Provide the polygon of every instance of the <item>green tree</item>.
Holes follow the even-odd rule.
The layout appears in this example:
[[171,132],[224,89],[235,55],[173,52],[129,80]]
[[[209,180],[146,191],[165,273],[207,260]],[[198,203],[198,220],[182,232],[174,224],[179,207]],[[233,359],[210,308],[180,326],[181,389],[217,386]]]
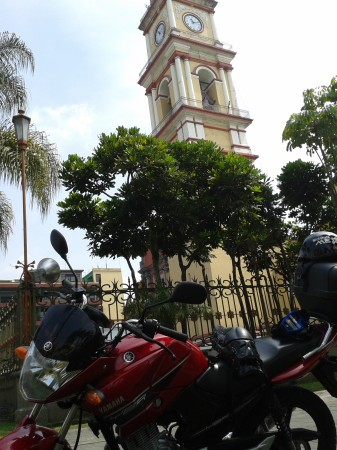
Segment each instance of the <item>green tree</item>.
[[224,158],[220,148],[216,144],[209,141],[200,140],[196,142],[177,141],[169,145],[169,152],[176,160],[179,172],[179,183],[178,202],[176,210],[171,212],[174,222],[174,241],[178,244],[174,253],[178,258],[182,276],[182,280],[186,280],[188,268],[194,263],[198,264],[204,272],[204,264],[210,260],[212,251],[219,246],[219,235],[218,224],[214,215],[214,204],[213,187],[214,177]]
[[282,137],[284,141],[287,141],[287,150],[291,151],[297,148],[306,147],[306,153],[311,156],[316,155],[325,171],[328,180],[330,193],[334,206],[337,212],[337,188],[336,184],[337,158],[337,79],[335,76],[328,86],[324,86],[314,89],[309,89],[303,92],[303,105],[300,112],[292,114],[288,120],[284,129]]
[[284,279],[291,282],[297,264],[298,254],[303,241],[310,233],[323,229],[336,230],[336,213],[332,203],[330,194],[329,183],[325,170],[321,165],[303,161],[299,159],[295,161],[287,163],[282,169],[280,174],[277,178],[277,186],[279,190],[279,198],[288,218],[286,227],[288,231],[282,246],[282,255],[276,255],[277,263],[277,269],[283,274]]
[[277,178],[280,199],[284,207],[287,209],[289,217],[297,227],[301,228],[303,238],[314,231],[330,226],[336,221],[336,215],[331,200],[328,180],[324,168],[311,162],[306,162],[299,159],[293,162],[289,162],[282,168],[281,173]]
[[12,231],[12,223],[14,218],[11,206],[4,194],[4,193],[0,191],[0,247],[3,251],[7,251],[7,243],[9,236]]
[[[14,128],[8,117],[15,109],[25,104],[27,99],[27,93],[24,81],[19,72],[26,69],[34,70],[34,58],[31,51],[20,38],[7,32],[1,32],[0,37],[0,181],[15,186],[20,186],[22,170],[21,163],[21,156],[17,146]],[[42,215],[46,215],[53,199],[60,186],[58,175],[60,164],[56,146],[49,142],[44,132],[37,131],[32,125],[30,132],[29,140],[26,152],[26,172],[27,188],[31,195],[32,203],[37,205]],[[12,230],[12,223],[14,216],[11,205],[4,192],[0,194],[0,211],[7,213],[0,219],[0,247],[6,251],[8,238]]]
[[[214,213],[220,227],[220,241],[219,246],[231,257],[233,279],[245,326],[253,332],[255,329],[250,299],[245,289],[245,282],[242,267],[243,259],[256,240],[256,235],[260,232],[261,220],[259,208],[262,201],[262,193],[261,186],[264,176],[259,170],[255,168],[249,160],[233,153],[226,157],[214,178],[213,193],[215,200],[215,208]],[[239,287],[243,285],[243,292]],[[248,313],[246,317],[245,310]]]
[[[143,135],[135,128],[128,130],[120,126],[115,134],[101,136],[99,144],[92,156],[84,160],[73,154],[63,163],[62,178],[64,185],[70,192],[68,197],[60,204],[59,220],[62,224],[71,228],[79,227],[85,229],[92,253],[98,256],[122,256],[128,261],[137,256],[143,256],[147,250],[151,250],[157,283],[160,281],[159,259],[162,252],[168,257],[178,255],[182,271],[182,278],[186,277],[187,267],[194,261],[201,263],[207,258],[211,245],[211,210],[207,190],[207,185],[214,171],[216,158],[224,158],[214,144],[201,141],[197,143],[176,143],[169,145],[150,136]],[[116,180],[122,176],[122,182],[116,188]]]
[[7,32],[0,32],[0,113],[11,115],[17,108],[26,104],[27,98],[27,93],[24,80],[19,71],[28,69],[34,72],[34,57],[32,52],[20,38],[13,33],[11,34]]
[[72,229],[79,227],[85,230],[91,252],[95,255],[108,257],[121,256],[127,260],[135,284],[135,276],[130,261],[137,256],[143,256],[149,248],[152,253],[156,278],[160,280],[159,269],[160,250],[163,246],[162,237],[168,234],[170,216],[169,211],[173,209],[174,193],[178,182],[174,159],[168,155],[166,143],[140,133],[137,128],[127,129],[119,126],[117,133],[109,135],[101,134],[99,144],[92,155],[85,160],[75,155],[70,155],[63,165],[61,176],[64,185],[70,192],[69,196],[58,205],[62,208],[58,213],[60,223]]

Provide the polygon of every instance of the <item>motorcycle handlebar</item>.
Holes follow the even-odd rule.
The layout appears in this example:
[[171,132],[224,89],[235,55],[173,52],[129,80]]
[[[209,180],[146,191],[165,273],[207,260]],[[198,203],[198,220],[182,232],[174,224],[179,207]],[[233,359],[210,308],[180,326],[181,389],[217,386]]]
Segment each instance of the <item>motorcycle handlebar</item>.
[[74,286],[73,285],[69,280],[65,279],[63,279],[62,282],[62,286],[65,288],[70,290],[73,289]]
[[[122,322],[122,328],[127,330],[139,337],[140,337],[149,342],[154,343],[161,347],[171,355],[172,359],[176,359],[176,355],[172,351],[172,350],[165,345],[159,341],[154,339],[147,334],[142,329],[137,327],[138,326],[127,322]],[[169,337],[172,337],[176,339],[180,338],[180,340],[185,339],[185,335],[165,327],[161,327],[156,320],[148,320],[142,325],[149,325],[151,328],[155,326],[155,332],[159,331],[169,336],[168,332],[173,335]],[[187,340],[187,335],[186,338]]]
[[185,342],[187,341],[188,337],[185,333],[182,333],[160,325],[158,325],[157,330],[160,333],[167,336],[180,341]]
[[148,335],[152,337],[154,337],[155,333],[160,333],[164,335],[183,342],[186,342],[188,338],[189,337],[185,334],[169,328],[163,326],[155,319],[148,319],[144,321],[143,326],[143,331]]
[[144,336],[152,338],[155,333],[160,333],[164,335],[183,342],[187,342],[188,336],[185,334],[169,328],[165,327],[161,325],[154,319],[147,319],[141,328],[138,328],[137,325],[126,322],[123,322],[123,328],[131,332],[140,337],[144,337]]

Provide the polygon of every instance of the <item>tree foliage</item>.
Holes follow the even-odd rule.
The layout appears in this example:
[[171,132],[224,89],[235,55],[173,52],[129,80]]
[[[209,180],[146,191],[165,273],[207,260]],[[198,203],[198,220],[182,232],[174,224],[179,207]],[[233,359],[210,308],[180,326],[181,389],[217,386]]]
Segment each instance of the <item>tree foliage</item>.
[[[27,98],[27,93],[23,77],[21,75],[21,70],[29,70],[34,71],[34,57],[32,52],[18,36],[3,31],[0,35],[0,181],[15,186],[21,186],[22,165],[21,155],[18,149],[13,125],[8,118],[17,108],[25,105]],[[45,133],[37,130],[31,125],[28,144],[26,152],[26,181],[27,189],[31,195],[32,204],[37,205],[43,217],[47,214],[53,199],[60,186],[58,174],[60,167],[56,146],[48,141]],[[0,221],[0,241],[2,250],[7,250],[7,242],[12,230],[14,216],[10,202],[6,197],[4,192],[0,192],[0,210],[4,215]]]
[[209,260],[212,251],[219,246],[223,228],[237,225],[245,216],[247,224],[252,221],[252,214],[259,215],[255,208],[258,200],[254,199],[259,192],[260,173],[247,159],[234,153],[224,156],[217,145],[209,141],[167,143],[141,133],[135,128],[127,129],[119,127],[116,133],[109,136],[103,134],[92,156],[84,159],[72,154],[63,164],[61,175],[64,186],[70,191],[68,197],[60,203],[59,222],[68,227],[85,229],[92,254],[103,257],[121,256],[129,260],[137,256],[143,256],[147,250],[151,250],[158,282],[160,278],[159,263],[160,251],[168,257],[178,255],[183,280],[192,261],[200,265]]
[[282,169],[281,174],[277,177],[279,193],[282,204],[288,209],[289,218],[293,220],[295,224],[303,230],[303,235],[306,236],[312,232],[332,225],[336,220],[335,212],[332,206],[327,176],[323,167],[310,162],[306,162],[301,160],[287,163]]
[[7,243],[9,236],[12,231],[12,224],[14,217],[11,206],[4,194],[4,193],[0,191],[0,247],[3,251],[7,251]]
[[[38,207],[43,217],[48,213],[54,197],[60,187],[59,172],[61,165],[55,144],[50,143],[47,138],[45,133],[36,130],[34,126],[30,126],[29,138],[26,153],[26,186],[31,196],[32,203]],[[8,184],[19,187],[21,185],[22,173],[22,167],[21,154],[18,149],[16,138],[13,126],[9,121],[4,120],[0,125],[0,180]]]
[[23,70],[29,70],[34,71],[34,57],[32,52],[20,38],[13,33],[4,32],[0,32],[0,114],[12,114],[17,108],[26,104],[27,98],[27,93],[24,80],[20,72]]
[[287,122],[282,135],[284,141],[287,141],[287,150],[291,151],[297,148],[306,147],[306,153],[311,156],[316,155],[319,159],[321,165],[324,169],[328,180],[330,193],[334,206],[337,212],[337,190],[336,186],[337,164],[337,77],[334,77],[328,86],[322,86],[315,89],[309,89],[303,92],[303,105],[300,112],[292,114]]
[[337,231],[336,211],[333,206],[331,198],[328,179],[324,168],[320,165],[299,160],[287,163],[282,169],[280,174],[277,178],[277,184],[279,191],[278,195],[282,206],[287,213],[288,220],[287,225],[288,232],[283,244],[282,249],[284,253],[283,258],[278,259],[279,267],[281,271],[286,269],[292,277],[297,264],[298,254],[303,241],[307,236],[313,232],[326,229],[332,231]]

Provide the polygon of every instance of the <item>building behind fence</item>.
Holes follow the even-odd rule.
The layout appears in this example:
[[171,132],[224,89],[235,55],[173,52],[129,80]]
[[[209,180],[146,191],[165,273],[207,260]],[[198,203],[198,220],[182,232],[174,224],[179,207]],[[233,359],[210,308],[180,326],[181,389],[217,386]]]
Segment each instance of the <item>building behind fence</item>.
[[[185,332],[198,343],[205,343],[216,324],[226,327],[247,326],[254,336],[258,337],[269,333],[271,326],[279,321],[281,317],[296,306],[289,288],[282,283],[262,277],[258,280],[252,278],[247,280],[244,286],[237,286],[231,279],[225,280],[218,279],[204,283],[207,291],[207,299],[204,305],[166,305],[175,309],[173,316],[171,311],[151,310],[155,317],[164,325],[174,327]],[[21,307],[22,290],[17,286],[8,294],[0,296],[0,420],[18,420],[27,413],[27,403],[23,401],[17,387],[18,383],[20,364],[14,353],[15,348],[20,345],[22,325],[21,321],[22,315]],[[164,286],[157,287],[153,286],[147,287],[140,284],[133,286],[130,282],[122,284],[119,280],[108,283],[83,283],[87,293],[89,304],[104,311],[114,323],[125,319],[139,317],[141,309],[151,299],[155,301],[169,295],[175,287],[170,281]],[[31,285],[31,295],[34,306],[34,324],[32,324],[32,335],[48,309],[52,305],[64,303],[59,297],[60,284],[50,285]],[[58,421],[60,411],[47,411],[46,423]],[[0,294],[4,292],[0,281]],[[169,319],[169,323],[163,322]]]
[[[281,317],[296,306],[292,300],[288,287],[275,281],[271,283],[264,276],[257,281],[253,278],[247,280],[245,286],[238,286],[231,280],[214,280],[206,283],[207,299],[204,305],[192,306],[186,309],[176,311],[172,325],[179,329],[185,328],[190,338],[207,336],[217,324],[225,327],[248,326],[253,335],[258,337],[269,333],[271,326],[279,321]],[[123,320],[125,313],[127,318],[137,317],[137,306],[139,311],[148,298],[153,298],[156,291],[156,287],[133,286],[130,282],[124,283],[115,281],[107,284],[86,284],[90,304],[102,310],[115,322]],[[0,376],[7,376],[19,369],[19,363],[14,354],[14,348],[20,344],[20,319],[21,291],[18,287],[7,300],[0,303]],[[35,307],[35,326],[40,322],[50,305],[65,302],[58,297],[58,290],[59,286],[55,285],[45,294],[46,286],[32,286],[32,296]],[[171,282],[166,287],[161,287],[161,295],[169,295],[174,286]]]

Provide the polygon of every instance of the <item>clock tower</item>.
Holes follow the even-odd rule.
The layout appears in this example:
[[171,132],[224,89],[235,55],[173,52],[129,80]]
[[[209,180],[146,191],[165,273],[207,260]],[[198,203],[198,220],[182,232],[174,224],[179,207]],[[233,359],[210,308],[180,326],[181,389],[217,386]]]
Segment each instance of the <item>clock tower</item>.
[[153,136],[168,141],[180,140],[191,141],[204,139],[216,142],[226,153],[234,151],[254,160],[256,156],[252,154],[246,139],[246,129],[252,121],[248,112],[239,108],[232,76],[232,63],[235,53],[230,46],[219,41],[214,19],[215,8],[218,2],[214,0],[151,0],[138,28],[144,33],[146,41],[148,60],[140,75],[139,84],[145,88],[148,100]]
[[[213,0],[151,0],[141,20],[139,28],[145,35],[148,60],[140,75],[139,84],[145,88],[148,101],[153,136],[170,142],[177,140],[184,141],[209,140],[217,143],[224,153],[234,152],[253,160],[257,158],[251,151],[246,139],[246,130],[252,121],[247,111],[240,109],[232,77],[232,64],[235,54],[230,45],[220,42],[217,32],[214,18],[217,1]],[[227,277],[223,268],[227,267],[230,275],[231,259],[220,249],[216,249],[210,262],[203,266],[208,279],[214,279]],[[181,276],[177,257],[167,258],[163,254],[160,266],[162,279],[180,280]],[[142,260],[140,273],[147,283],[153,282],[152,256],[149,251]],[[189,268],[188,279],[202,279],[201,268],[195,264]]]

